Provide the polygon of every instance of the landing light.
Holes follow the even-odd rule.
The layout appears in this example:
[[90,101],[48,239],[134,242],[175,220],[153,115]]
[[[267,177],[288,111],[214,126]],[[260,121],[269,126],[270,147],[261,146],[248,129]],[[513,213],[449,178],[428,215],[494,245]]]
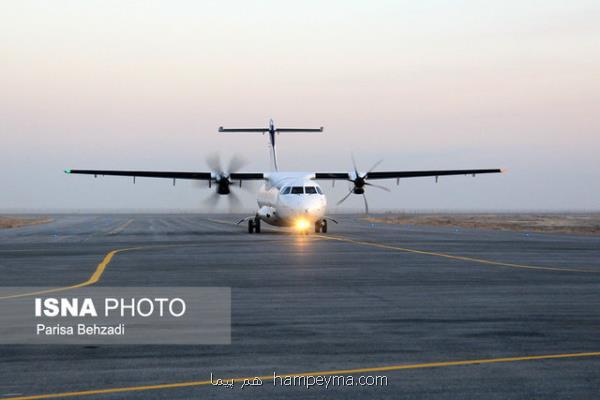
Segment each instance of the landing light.
[[299,230],[304,231],[302,230],[306,230],[310,227],[310,223],[307,220],[303,219],[298,219],[295,224],[295,227]]

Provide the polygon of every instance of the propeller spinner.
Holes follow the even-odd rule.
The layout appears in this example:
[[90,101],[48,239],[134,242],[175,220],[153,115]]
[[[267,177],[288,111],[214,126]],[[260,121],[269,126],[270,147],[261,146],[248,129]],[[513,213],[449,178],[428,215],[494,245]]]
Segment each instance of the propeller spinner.
[[384,190],[389,192],[390,190],[386,187],[379,185],[374,184],[367,182],[368,174],[374,170],[384,160],[380,160],[373,165],[366,173],[361,174],[358,170],[354,156],[352,154],[352,162],[354,170],[350,175],[349,181],[353,183],[353,186],[345,196],[337,202],[337,206],[341,204],[350,197],[351,194],[355,194],[362,195],[365,207],[365,212],[367,215],[369,211],[368,206],[368,202],[365,193],[365,186],[371,186],[379,189]]
[[207,157],[207,163],[211,171],[212,178],[209,182],[209,188],[213,183],[216,187],[216,191],[205,200],[213,207],[215,207],[222,195],[226,195],[229,201],[229,210],[241,208],[241,202],[235,192],[231,191],[231,185],[236,183],[230,179],[231,173],[234,173],[240,170],[246,163],[241,157],[234,155],[230,160],[226,169],[222,167],[220,156],[216,152]]

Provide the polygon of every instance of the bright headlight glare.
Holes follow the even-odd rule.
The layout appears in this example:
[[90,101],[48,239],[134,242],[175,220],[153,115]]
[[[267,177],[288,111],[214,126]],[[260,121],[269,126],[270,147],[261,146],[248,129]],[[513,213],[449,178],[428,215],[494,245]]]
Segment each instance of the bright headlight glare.
[[307,229],[310,225],[308,221],[304,219],[298,219],[295,225],[297,229],[302,230],[303,230]]

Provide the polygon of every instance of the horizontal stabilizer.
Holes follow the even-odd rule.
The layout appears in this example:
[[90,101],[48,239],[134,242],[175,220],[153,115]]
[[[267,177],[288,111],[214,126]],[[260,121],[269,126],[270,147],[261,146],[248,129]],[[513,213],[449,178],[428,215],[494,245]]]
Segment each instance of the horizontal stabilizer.
[[269,126],[264,128],[229,128],[219,127],[218,132],[223,133],[261,133],[263,134],[268,133],[269,140],[271,151],[271,158],[272,168],[275,172],[278,170],[277,157],[275,147],[276,135],[282,133],[288,134],[303,133],[319,133],[323,132],[323,127],[315,128],[276,128],[272,119],[269,122]]
[[[219,127],[219,132],[224,133],[264,133],[272,130],[268,128],[229,128]],[[319,133],[323,132],[323,127],[318,128],[276,128],[271,131],[281,133]]]
[[319,127],[321,128],[279,128],[275,129],[276,132],[281,133],[318,133],[323,132],[323,127]]
[[262,133],[267,132],[270,130],[267,128],[232,128],[234,129],[219,127],[219,132],[226,133],[230,133],[228,132],[235,133],[243,132],[254,133]]

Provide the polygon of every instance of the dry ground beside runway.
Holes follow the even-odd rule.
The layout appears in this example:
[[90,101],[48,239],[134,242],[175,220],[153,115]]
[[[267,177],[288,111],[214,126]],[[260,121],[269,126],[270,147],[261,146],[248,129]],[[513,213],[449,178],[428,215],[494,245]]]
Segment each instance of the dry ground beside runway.
[[34,225],[48,223],[52,221],[52,219],[47,217],[30,217],[8,216],[0,216],[0,229],[16,228],[25,226],[30,225]]
[[[232,289],[232,345],[223,346],[0,346],[0,398],[55,398],[116,399],[265,398],[353,398],[466,399],[596,398],[600,390],[600,238],[592,236],[553,235],[365,222],[362,218],[342,215],[327,235],[302,236],[267,228],[263,234],[248,235],[243,226],[234,226],[235,216],[171,215],[56,215],[51,223],[0,231],[0,270],[2,286],[39,286],[66,287],[84,283],[101,286],[226,286]],[[273,373],[318,373],[387,374],[390,383],[385,387],[287,388],[266,385],[248,390],[218,388],[206,383],[211,373],[224,378],[267,376]]]
[[456,214],[436,213],[404,213],[400,214],[386,214],[367,218],[367,221],[395,224],[468,228],[487,229],[510,231],[548,233],[560,233],[590,235],[600,235],[600,213],[494,213],[470,214],[460,213]]

